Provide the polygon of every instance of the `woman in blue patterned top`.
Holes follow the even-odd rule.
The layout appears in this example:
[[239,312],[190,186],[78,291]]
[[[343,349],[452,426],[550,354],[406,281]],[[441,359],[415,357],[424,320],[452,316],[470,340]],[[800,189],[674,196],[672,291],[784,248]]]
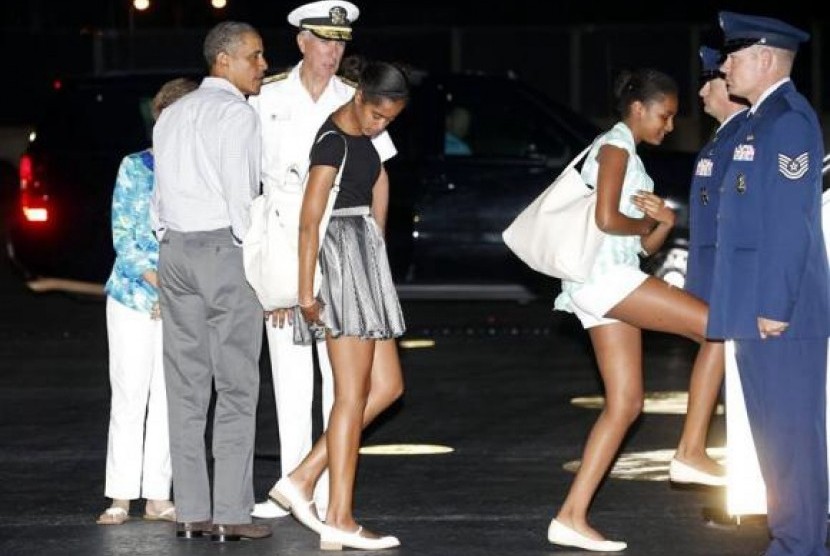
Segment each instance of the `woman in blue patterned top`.
[[[144,519],[175,521],[175,509],[170,499],[171,477],[166,396],[162,362],[162,333],[157,290],[158,243],[150,226],[149,206],[154,183],[152,151],[148,149],[125,156],[118,171],[112,202],[112,233],[116,258],[112,272],[105,286],[110,382],[112,392],[106,466],[105,494],[113,503],[98,517],[97,524],[121,525],[128,519],[130,501],[143,496],[146,500]],[[154,97],[152,104],[153,118],[157,118],[161,110],[198,86],[195,82],[182,78],[166,82]]]
[[[678,108],[677,84],[668,76],[655,70],[643,69],[622,74],[615,85],[617,108],[622,120],[595,141],[582,167],[582,177],[597,188],[596,221],[606,235],[588,279],[583,283],[563,281],[562,292],[555,301],[556,309],[575,313],[589,333],[605,391],[605,405],[586,442],[580,467],[563,504],[547,530],[550,543],[596,551],[614,552],[626,549],[626,542],[607,540],[588,523],[587,512],[600,483],[610,467],[630,426],[640,415],[643,405],[642,330],[646,329],[682,335],[702,344],[692,372],[688,426],[680,445],[699,444],[699,453],[691,454],[698,466],[716,465],[705,452],[705,440],[715,398],[700,394],[714,391],[706,384],[721,377],[719,353],[703,341],[709,311],[705,303],[692,295],[640,270],[639,256],[655,252],[664,242],[675,222],[675,214],[653,191],[654,185],[635,149],[641,141],[657,146],[673,128],[673,120]],[[688,466],[687,478],[717,477]]]

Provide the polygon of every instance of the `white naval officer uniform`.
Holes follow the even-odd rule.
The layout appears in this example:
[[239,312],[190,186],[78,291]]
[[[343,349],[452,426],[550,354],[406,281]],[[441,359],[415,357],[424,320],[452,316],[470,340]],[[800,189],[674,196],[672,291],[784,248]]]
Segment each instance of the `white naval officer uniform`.
[[[309,155],[316,133],[330,114],[353,97],[355,90],[353,85],[337,76],[333,77],[316,103],[300,80],[301,61],[291,71],[266,78],[259,95],[249,97],[249,101],[260,116],[262,135],[262,183],[264,192],[283,186],[287,180],[301,180],[308,170]],[[266,327],[276,406],[280,446],[281,475],[286,476],[296,468],[312,447],[313,364],[311,346],[294,345],[292,328],[287,325],[282,328],[273,327],[269,321]],[[317,351],[322,380],[322,403],[323,425],[326,429],[333,400],[333,381],[331,367],[325,345],[321,341]],[[324,519],[328,502],[328,472],[324,472],[316,486],[314,500],[318,511]],[[388,134],[384,132],[372,140],[383,163],[398,153]],[[253,515],[261,517],[272,517],[286,514],[275,507],[265,508],[258,503]],[[299,214],[287,215],[281,212],[281,217],[294,219],[299,225]]]

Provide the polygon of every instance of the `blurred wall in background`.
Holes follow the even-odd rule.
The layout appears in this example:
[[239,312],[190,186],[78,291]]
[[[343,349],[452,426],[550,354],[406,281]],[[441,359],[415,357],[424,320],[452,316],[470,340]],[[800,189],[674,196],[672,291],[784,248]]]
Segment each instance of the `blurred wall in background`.
[[[420,25],[410,26],[361,27],[346,52],[402,62],[423,70],[478,71],[500,73],[510,72],[601,125],[613,123],[611,86],[620,69],[650,66],[665,71],[677,79],[681,88],[681,103],[676,130],[666,141],[667,147],[695,152],[714,129],[714,121],[702,112],[698,95],[698,47],[702,44],[718,45],[719,33],[715,27],[696,24],[624,24],[552,26],[491,26],[453,27]],[[206,30],[201,28],[154,29],[100,29],[78,33],[4,29],[0,42],[5,51],[16,53],[7,59],[7,76],[15,76],[3,89],[0,105],[0,160],[15,161],[51,87],[58,86],[61,76],[73,74],[140,71],[161,68],[202,68],[201,46]],[[830,65],[830,46],[822,38],[829,35],[830,23],[813,23],[812,39],[799,54],[794,76],[797,87],[812,101],[830,133],[830,76],[823,69]],[[292,29],[261,29],[272,74],[296,63],[299,56]]]

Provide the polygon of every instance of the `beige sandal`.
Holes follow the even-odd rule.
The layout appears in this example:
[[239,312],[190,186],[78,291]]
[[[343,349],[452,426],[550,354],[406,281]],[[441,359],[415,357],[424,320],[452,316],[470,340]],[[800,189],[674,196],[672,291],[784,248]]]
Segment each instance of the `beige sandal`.
[[164,521],[175,522],[176,520],[175,506],[171,506],[167,508],[156,514],[147,513],[146,509],[144,514],[143,519],[151,521]]
[[118,506],[112,506],[108,508],[97,518],[96,523],[102,525],[120,525],[127,521],[129,517],[127,510]]

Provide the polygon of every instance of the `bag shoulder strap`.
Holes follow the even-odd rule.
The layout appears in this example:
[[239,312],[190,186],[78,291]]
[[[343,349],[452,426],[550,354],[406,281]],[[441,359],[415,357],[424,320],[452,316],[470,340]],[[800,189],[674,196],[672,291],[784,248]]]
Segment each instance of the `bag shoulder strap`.
[[594,141],[583,149],[578,155],[574,157],[562,173],[569,171],[568,170],[572,169],[583,160],[594,145],[596,141]]
[[339,167],[334,181],[333,188],[339,189],[340,183],[348,154],[348,141],[342,134],[335,130],[328,130],[319,136],[315,142],[315,145],[320,143],[327,135],[337,135],[343,140],[344,146],[344,155]]

